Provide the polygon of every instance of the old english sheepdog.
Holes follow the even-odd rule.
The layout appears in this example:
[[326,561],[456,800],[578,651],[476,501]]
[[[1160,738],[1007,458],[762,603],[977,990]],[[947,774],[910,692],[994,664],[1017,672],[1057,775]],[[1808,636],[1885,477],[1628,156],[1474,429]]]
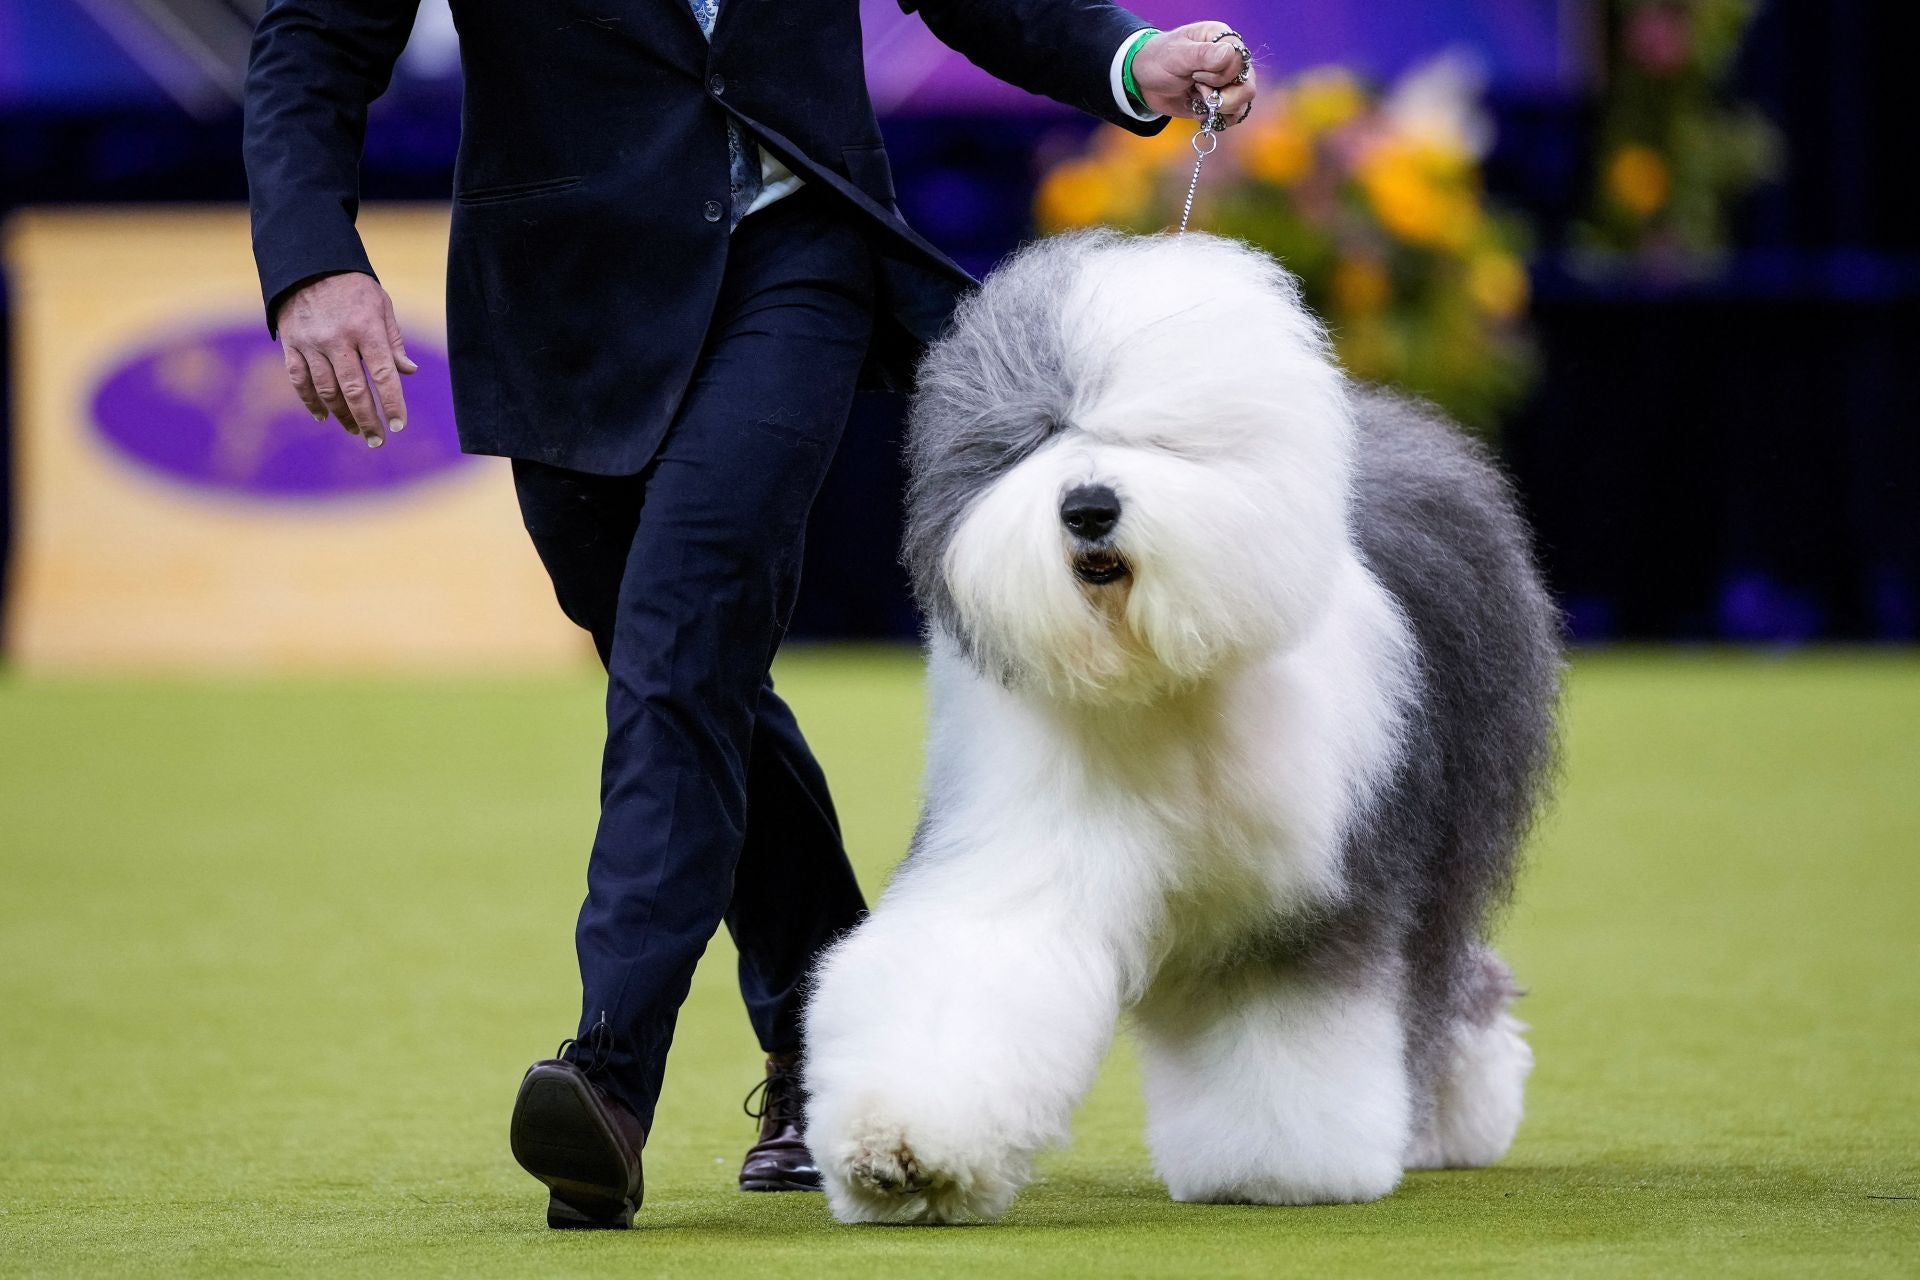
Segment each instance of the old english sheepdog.
[[1041,1150],[1062,1141],[1124,1012],[1140,1043],[1154,1166],[1176,1200],[1289,1204],[1371,1201],[1392,1191],[1405,1169],[1486,1165],[1506,1152],[1520,1120],[1531,1053],[1509,1008],[1516,987],[1482,931],[1508,887],[1550,758],[1560,662],[1557,624],[1508,487],[1480,449],[1427,409],[1349,383],[1289,275],[1269,257],[1221,238],[1085,234],[1040,242],[996,271],[925,361],[911,423],[908,561],[931,624],[930,739],[924,813],[910,853],[872,914],[822,960],[807,1018],[807,1137],[843,1221],[989,1220],[1005,1211]]

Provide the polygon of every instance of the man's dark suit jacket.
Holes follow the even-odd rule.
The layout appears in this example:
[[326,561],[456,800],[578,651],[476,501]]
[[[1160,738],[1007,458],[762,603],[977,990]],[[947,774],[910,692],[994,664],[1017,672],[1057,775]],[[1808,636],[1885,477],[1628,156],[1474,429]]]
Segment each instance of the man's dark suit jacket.
[[[890,384],[905,386],[922,345],[938,333],[970,277],[906,225],[896,209],[889,164],[866,90],[857,0],[723,0],[710,44],[684,0],[453,0],[465,77],[462,139],[455,184],[446,318],[462,447],[608,475],[644,469],[670,423],[700,353],[726,264],[730,201],[725,116],[730,115],[809,183],[845,203],[873,227],[882,288],[872,365]],[[291,288],[321,274],[372,270],[354,226],[368,104],[383,92],[414,20],[418,0],[273,0],[257,30],[248,80],[245,140],[256,253],[270,320]],[[1146,22],[1105,0],[903,0],[939,37],[994,75],[1140,133],[1156,130],[1120,113],[1109,86],[1114,51]]]

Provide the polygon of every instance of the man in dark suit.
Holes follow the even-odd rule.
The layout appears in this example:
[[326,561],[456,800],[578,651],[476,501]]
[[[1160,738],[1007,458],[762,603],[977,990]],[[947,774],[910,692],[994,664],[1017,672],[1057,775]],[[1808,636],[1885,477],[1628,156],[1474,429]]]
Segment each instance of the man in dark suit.
[[[798,1126],[799,1007],[811,958],[864,911],[823,775],[767,674],[794,599],[804,526],[863,373],[901,387],[970,278],[902,221],[864,79],[856,0],[453,0],[466,83],[446,312],[462,448],[509,457],[526,525],[568,616],[591,633],[609,675],[601,812],[576,939],[584,992],[578,1037],[525,1075],[510,1130],[515,1157],[548,1188],[551,1226],[629,1226],[641,1199],[641,1160],[678,1008],[707,939],[724,919],[739,947],[741,988],[768,1063],[760,1134],[740,1178],[749,1190],[818,1187]],[[378,448],[406,424],[400,375],[413,371],[395,315],[354,230],[367,105],[385,89],[419,0],[272,0],[256,34],[248,84],[245,144],[263,295],[295,389],[312,412]],[[1253,63],[1238,35],[1213,22],[1162,33],[1107,0],[900,0],[948,43],[997,76],[1143,134],[1218,88],[1229,125],[1252,111]]]

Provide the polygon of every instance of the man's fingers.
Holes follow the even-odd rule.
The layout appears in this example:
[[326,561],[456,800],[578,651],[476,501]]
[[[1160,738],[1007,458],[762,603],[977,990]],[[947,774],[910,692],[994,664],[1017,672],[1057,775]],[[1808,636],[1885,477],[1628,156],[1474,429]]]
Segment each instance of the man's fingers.
[[385,345],[369,343],[363,350],[365,364],[380,411],[385,430],[396,433],[404,429],[406,412],[403,390],[397,364],[404,356]]
[[301,402],[316,421],[325,422],[328,416],[327,408],[316,389],[311,371],[304,355],[291,345],[283,345],[283,352],[285,366],[291,382]]
[[1221,127],[1230,128],[1244,120],[1254,100],[1255,94],[1253,86],[1249,84],[1233,86],[1223,92],[1220,109]]
[[1216,42],[1206,42],[1191,46],[1189,75],[1195,83],[1214,88],[1224,88],[1235,83],[1247,67],[1230,37]]
[[1225,88],[1241,77],[1240,52],[1222,39],[1218,44],[1202,44],[1198,58],[1194,58],[1194,84],[1205,84],[1210,88]]
[[394,354],[396,366],[400,373],[409,375],[418,371],[418,366],[407,354],[404,339],[390,297],[385,305],[385,324],[389,344]]
[[1239,37],[1224,22],[1204,21],[1189,24],[1172,33],[1168,48],[1168,69],[1187,82],[1218,88],[1234,82],[1246,67],[1238,51]]
[[346,430],[365,439],[370,448],[384,444],[388,431],[401,429],[407,415],[401,376],[415,371],[418,365],[408,356],[390,297],[369,274],[349,271],[320,276],[298,289],[281,308],[288,372],[310,410],[317,408],[335,416]]
[[305,358],[315,385],[316,393],[325,408],[351,434],[360,435],[360,430],[341,391],[339,381],[331,362],[325,353],[315,350],[305,353]]
[[385,431],[379,407],[362,366],[360,351],[352,348],[341,346],[328,349],[326,353],[337,377],[341,394],[349,409],[351,418],[370,447],[378,447],[384,443]]

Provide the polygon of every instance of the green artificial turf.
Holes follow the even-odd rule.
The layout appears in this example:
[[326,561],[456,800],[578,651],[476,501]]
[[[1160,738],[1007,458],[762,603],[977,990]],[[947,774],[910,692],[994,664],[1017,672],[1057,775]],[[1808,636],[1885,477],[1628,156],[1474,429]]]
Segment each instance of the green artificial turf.
[[[506,1153],[505,1117],[521,1069],[569,1032],[576,1004],[570,939],[593,817],[599,701],[591,678],[542,683],[0,683],[0,1273],[730,1276],[1920,1274],[1920,661],[1899,655],[1767,658],[1701,654],[1585,657],[1571,676],[1564,784],[1502,938],[1531,995],[1522,1005],[1538,1055],[1528,1120],[1508,1161],[1487,1171],[1415,1176],[1376,1206],[1281,1209],[1172,1205],[1150,1173],[1131,1060],[1120,1050],[1060,1152],[1002,1226],[948,1230],[838,1227],[817,1196],[744,1196],[731,1185],[752,1125],[738,1109],[758,1067],[722,937],[684,1013],[649,1162],[641,1231],[550,1234],[541,1224],[543,1196]],[[784,659],[780,679],[830,769],[865,882],[877,889],[912,826],[920,731],[917,660],[905,653],[805,652]]]

